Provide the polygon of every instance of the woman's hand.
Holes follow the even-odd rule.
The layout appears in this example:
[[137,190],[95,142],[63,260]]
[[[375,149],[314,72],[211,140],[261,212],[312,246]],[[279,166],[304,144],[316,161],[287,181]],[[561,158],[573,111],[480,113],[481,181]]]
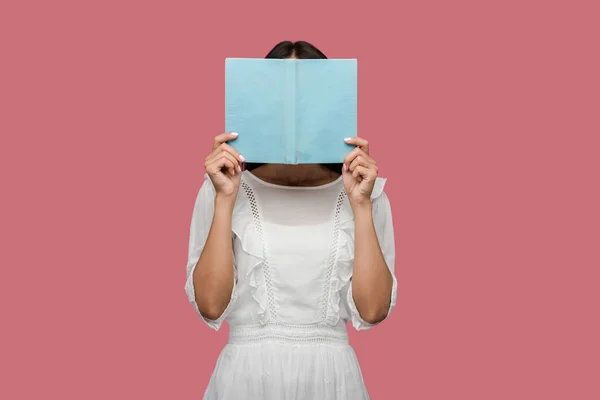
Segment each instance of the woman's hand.
[[357,137],[345,138],[346,143],[358,146],[347,154],[344,160],[343,170],[342,172],[344,185],[348,198],[353,209],[359,207],[371,204],[371,194],[373,190],[375,181],[378,175],[378,168],[375,161],[369,154],[369,145],[367,140]]
[[217,135],[214,139],[212,152],[205,158],[205,169],[215,188],[217,197],[231,198],[235,199],[238,191],[242,169],[240,163],[244,161],[243,156],[229,145],[225,142],[237,138],[237,133],[224,133]]

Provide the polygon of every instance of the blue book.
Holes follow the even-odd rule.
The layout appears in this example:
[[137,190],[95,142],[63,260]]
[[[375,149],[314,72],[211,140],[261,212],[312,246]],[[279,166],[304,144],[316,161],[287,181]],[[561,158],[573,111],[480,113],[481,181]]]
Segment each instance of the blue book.
[[239,137],[228,143],[244,156],[247,162],[288,164],[341,163],[353,146],[344,142],[344,138],[357,135],[357,59],[267,59],[227,58],[225,64],[225,132],[239,132]]

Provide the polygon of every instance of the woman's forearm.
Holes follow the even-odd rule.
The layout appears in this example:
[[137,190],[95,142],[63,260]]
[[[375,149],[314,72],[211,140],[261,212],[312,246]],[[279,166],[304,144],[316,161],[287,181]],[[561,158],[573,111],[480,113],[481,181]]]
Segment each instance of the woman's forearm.
[[386,263],[378,241],[372,215],[372,203],[354,209],[355,223],[355,243],[352,285],[353,298],[360,315],[367,323],[378,323],[386,317],[390,304],[393,279]]
[[227,198],[222,198],[217,195],[215,199],[214,216],[206,242],[193,274],[193,280],[198,308],[203,316],[212,320],[218,319],[227,307],[232,294],[234,274],[231,233],[232,213],[235,199]]

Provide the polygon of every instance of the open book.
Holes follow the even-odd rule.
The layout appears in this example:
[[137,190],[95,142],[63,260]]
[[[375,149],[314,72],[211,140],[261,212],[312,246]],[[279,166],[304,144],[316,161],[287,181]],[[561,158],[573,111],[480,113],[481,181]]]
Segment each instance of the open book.
[[225,132],[239,132],[239,137],[228,143],[244,156],[247,162],[293,164],[324,163],[341,163],[349,151],[354,147],[345,143],[344,138],[357,135],[357,59],[269,59],[227,58],[225,64]]

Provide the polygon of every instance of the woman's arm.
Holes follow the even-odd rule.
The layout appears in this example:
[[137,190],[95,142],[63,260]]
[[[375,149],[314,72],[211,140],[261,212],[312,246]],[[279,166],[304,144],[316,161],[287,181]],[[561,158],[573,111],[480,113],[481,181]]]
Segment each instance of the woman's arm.
[[392,276],[384,258],[377,236],[373,219],[373,207],[372,202],[366,202],[354,208],[355,226],[353,278],[351,282],[353,299],[357,309],[363,319],[367,322],[373,324],[380,322],[387,316],[391,300],[393,280]]
[[[240,162],[244,160],[240,154],[225,142],[237,138],[237,133],[224,133],[214,137],[212,153],[205,158],[205,168],[214,189],[211,196],[199,196],[200,202],[197,213],[193,216],[190,248],[198,259],[193,269],[192,279],[190,292],[197,306],[198,312],[206,319],[215,321],[220,318],[230,303],[235,285],[235,277],[231,231],[232,215],[240,183],[241,173]],[[201,248],[201,254],[195,253]]]
[[343,175],[345,189],[354,214],[355,227],[353,272],[348,293],[350,304],[354,314],[359,314],[353,324],[358,329],[368,329],[386,318],[395,304],[395,278],[392,274],[394,266],[394,243],[389,202],[385,194],[381,193],[372,200],[372,194],[378,174],[376,162],[369,154],[369,142],[363,138],[351,137],[344,141],[357,146],[344,158]]
[[221,197],[217,194],[214,201],[214,215],[206,242],[193,274],[193,282],[195,289],[195,298],[199,310],[204,317],[210,320],[215,320],[219,318],[226,308],[231,298],[233,287],[234,278],[233,255],[231,233],[232,212],[235,199]]

